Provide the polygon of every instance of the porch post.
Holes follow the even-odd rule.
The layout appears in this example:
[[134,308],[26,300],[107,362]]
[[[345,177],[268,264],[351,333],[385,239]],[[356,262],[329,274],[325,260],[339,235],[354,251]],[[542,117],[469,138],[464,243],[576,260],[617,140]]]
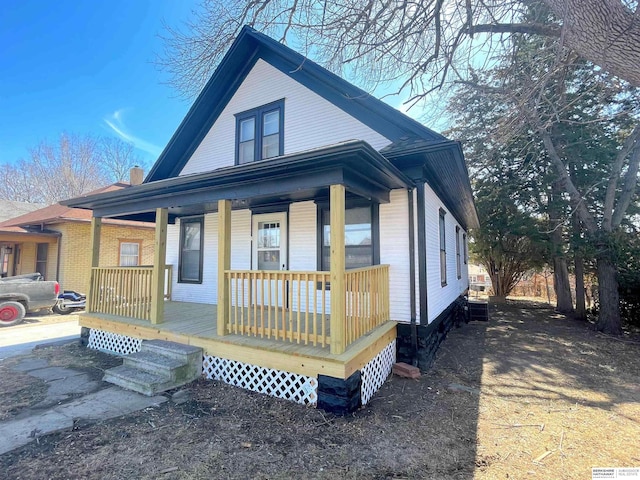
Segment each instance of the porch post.
[[218,252],[217,313],[217,334],[223,337],[226,333],[226,326],[230,303],[229,292],[229,285],[225,277],[225,270],[230,270],[231,248],[231,200],[218,200]]
[[164,322],[164,297],[165,275],[166,251],[168,212],[167,208],[158,208],[156,211],[156,219],[154,251],[154,261],[152,277],[151,302],[150,320],[153,325]]
[[87,289],[88,294],[87,299],[86,311],[89,312],[93,311],[94,296],[95,276],[94,268],[99,266],[102,218],[100,217],[92,217],[91,221],[90,244],[91,245],[90,276],[89,285]]
[[341,185],[331,185],[330,190],[330,290],[331,301],[330,332],[331,341],[329,350],[333,354],[342,354],[345,350],[345,324],[346,312],[345,283],[345,187]]

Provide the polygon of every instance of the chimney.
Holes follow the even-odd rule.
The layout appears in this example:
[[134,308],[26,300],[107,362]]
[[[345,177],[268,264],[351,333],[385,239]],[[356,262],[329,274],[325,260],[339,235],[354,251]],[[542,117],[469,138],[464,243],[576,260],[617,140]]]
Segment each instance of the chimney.
[[130,184],[131,186],[140,185],[143,181],[144,177],[144,173],[143,169],[139,167],[137,165],[130,169]]

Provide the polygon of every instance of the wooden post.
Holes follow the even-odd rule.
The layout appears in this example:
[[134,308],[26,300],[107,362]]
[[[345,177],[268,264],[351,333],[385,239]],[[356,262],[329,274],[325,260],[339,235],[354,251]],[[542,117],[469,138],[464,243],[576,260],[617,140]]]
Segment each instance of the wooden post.
[[217,285],[218,289],[217,314],[217,334],[223,337],[226,333],[226,324],[229,313],[230,297],[229,286],[225,276],[225,270],[230,270],[231,250],[231,200],[218,200],[218,281]]
[[91,222],[90,242],[91,248],[91,257],[90,266],[91,268],[89,285],[87,290],[88,292],[86,309],[87,313],[93,311],[94,306],[93,303],[94,293],[93,289],[96,288],[95,283],[95,275],[94,268],[99,266],[102,218],[100,217],[92,217]]
[[342,354],[345,350],[345,329],[346,307],[345,280],[345,187],[341,185],[331,185],[330,190],[330,276],[331,292],[330,338],[331,338],[330,350],[331,354]]
[[152,277],[151,294],[151,307],[150,318],[152,324],[158,324],[164,322],[164,296],[165,274],[166,252],[168,213],[167,208],[158,208],[156,211],[156,219],[154,251],[154,261]]

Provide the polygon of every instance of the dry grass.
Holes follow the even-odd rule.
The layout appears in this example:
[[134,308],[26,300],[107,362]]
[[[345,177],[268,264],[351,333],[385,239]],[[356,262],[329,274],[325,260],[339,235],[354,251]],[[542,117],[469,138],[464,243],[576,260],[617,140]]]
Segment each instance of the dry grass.
[[10,418],[18,412],[39,402],[45,398],[47,388],[45,382],[22,373],[11,371],[8,364],[0,363],[0,422]]
[[[595,335],[586,325],[559,317],[546,308],[527,308],[511,303],[493,315],[490,324],[471,324],[450,333],[432,370],[417,381],[391,377],[366,408],[343,418],[214,382],[201,381],[191,386],[192,400],[182,405],[167,404],[104,424],[77,426],[76,430],[55,434],[0,458],[0,469],[7,478],[150,478],[173,479],[228,478],[333,478],[356,479],[405,478],[453,479],[534,478],[590,478],[591,466],[640,466],[638,443],[640,436],[640,393],[637,382],[640,366],[640,346]],[[479,394],[450,387],[452,383],[481,390]]]
[[491,459],[477,474],[477,478],[515,478],[535,475],[539,478],[590,478],[592,466],[640,466],[640,390],[638,383],[640,372],[640,343],[622,341],[592,332],[586,324],[567,319],[548,310],[519,308],[524,304],[513,303],[494,315],[486,336],[478,427],[478,457]]
[[[14,371],[13,367],[26,357],[24,355],[6,359],[0,362],[0,421],[7,420],[42,401],[46,398],[47,385],[44,381],[24,373]],[[74,343],[61,347],[56,347],[36,349],[28,356],[45,359],[49,366],[62,366],[82,371],[88,374],[92,379],[101,380],[105,369],[122,363],[120,358],[84,348]]]

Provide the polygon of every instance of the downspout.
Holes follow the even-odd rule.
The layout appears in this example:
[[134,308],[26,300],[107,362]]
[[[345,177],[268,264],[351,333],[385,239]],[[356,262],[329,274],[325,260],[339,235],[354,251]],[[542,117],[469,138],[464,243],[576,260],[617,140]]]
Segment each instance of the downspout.
[[416,183],[417,199],[417,208],[418,246],[418,272],[419,304],[420,324],[424,325],[428,325],[427,281],[427,265],[426,256],[427,252],[426,245],[426,224],[425,189],[424,180],[419,179]]
[[62,234],[60,234],[57,239],[57,250],[56,271],[56,275],[55,279],[59,282],[60,266],[61,260],[60,256],[61,252],[61,246]]
[[417,353],[418,349],[416,316],[417,317],[416,307],[415,262],[415,247],[414,202],[413,196],[414,188],[407,189],[408,199],[409,231],[409,258],[410,280],[410,294],[411,328],[411,361],[413,366],[417,366],[418,362]]

